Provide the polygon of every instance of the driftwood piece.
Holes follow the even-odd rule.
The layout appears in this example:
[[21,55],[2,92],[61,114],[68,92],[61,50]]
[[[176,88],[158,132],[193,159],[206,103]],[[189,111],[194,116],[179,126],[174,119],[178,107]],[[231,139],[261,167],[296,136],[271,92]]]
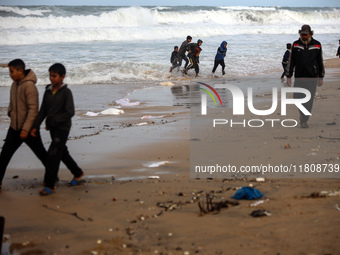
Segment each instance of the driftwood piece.
[[239,205],[239,202],[235,202],[226,200],[225,201],[217,202],[213,202],[213,200],[215,197],[214,195],[210,194],[206,194],[206,203],[202,200],[198,202],[198,206],[200,210],[200,215],[202,216],[206,214],[215,214],[219,213],[222,208],[227,208],[230,206],[228,205],[235,206]]

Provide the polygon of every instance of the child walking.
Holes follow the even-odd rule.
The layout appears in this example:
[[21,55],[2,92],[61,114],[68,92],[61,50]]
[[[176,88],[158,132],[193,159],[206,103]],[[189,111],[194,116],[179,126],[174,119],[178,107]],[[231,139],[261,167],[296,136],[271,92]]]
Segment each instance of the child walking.
[[218,65],[221,65],[222,69],[222,75],[225,75],[225,64],[224,59],[226,55],[227,51],[227,42],[225,41],[223,41],[220,46],[217,50],[217,52],[215,56],[214,66],[212,72],[213,73],[215,73],[216,69],[217,69]]
[[0,192],[2,187],[2,182],[8,165],[13,155],[24,141],[45,166],[46,159],[46,151],[42,143],[39,132],[33,137],[29,134],[33,125],[35,119],[38,113],[39,100],[38,92],[36,85],[37,79],[35,74],[31,69],[26,70],[24,61],[20,59],[14,59],[8,64],[10,77],[12,78],[13,82],[10,91],[10,97],[8,109],[8,115],[10,118],[10,125],[0,156]]
[[66,144],[71,126],[71,119],[74,115],[75,112],[73,98],[71,91],[63,81],[66,74],[66,69],[62,64],[58,63],[53,65],[49,68],[49,73],[51,84],[46,86],[41,107],[31,132],[31,136],[35,137],[36,133],[44,119],[46,118],[46,129],[50,131],[51,143],[47,153],[46,170],[44,180],[44,188],[38,192],[42,195],[51,195],[54,191],[54,187],[57,177],[61,159],[74,176],[74,177],[68,186],[73,186],[77,185],[79,180],[84,174],[82,170],[70,155]]

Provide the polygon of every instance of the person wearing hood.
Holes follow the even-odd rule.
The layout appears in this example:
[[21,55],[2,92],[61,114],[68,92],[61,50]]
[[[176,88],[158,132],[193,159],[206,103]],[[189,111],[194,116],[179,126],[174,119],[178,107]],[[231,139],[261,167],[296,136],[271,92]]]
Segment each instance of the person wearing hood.
[[1,192],[2,183],[7,167],[13,155],[24,141],[28,146],[45,166],[46,158],[46,152],[39,133],[34,138],[30,134],[33,124],[38,113],[39,100],[38,91],[36,87],[37,78],[34,72],[30,69],[26,70],[24,61],[20,59],[15,59],[8,64],[10,77],[12,78],[13,82],[10,91],[10,97],[8,109],[8,115],[10,118],[10,125],[0,156],[0,190]]
[[51,84],[47,85],[45,91],[40,109],[31,131],[31,136],[35,137],[41,125],[45,118],[46,129],[49,130],[51,138],[51,143],[47,152],[46,168],[44,180],[43,184],[44,188],[39,191],[40,195],[51,195],[54,191],[55,182],[57,181],[60,162],[62,161],[72,173],[74,177],[68,184],[69,187],[75,186],[79,184],[78,182],[84,174],[82,170],[71,156],[66,145],[72,124],[71,118],[74,116],[75,112],[73,97],[71,90],[63,83],[66,73],[66,68],[61,63],[56,63],[49,68],[49,71]]
[[[313,38],[313,32],[309,25],[303,25],[299,31],[300,38],[293,43],[292,49],[287,68],[286,67],[287,85],[292,86],[291,79],[294,71],[295,78],[294,87],[302,88],[306,89],[310,92],[311,96],[309,101],[302,104],[307,111],[311,113],[313,105],[313,102],[317,86],[322,86],[325,73],[322,54],[322,48],[321,43]],[[299,109],[300,117],[300,124],[302,128],[309,128],[307,123],[310,115],[307,115],[300,110]],[[299,99],[305,98],[305,93],[294,93],[294,98]]]
[[227,49],[227,42],[225,41],[223,41],[220,46],[217,50],[216,56],[215,57],[214,66],[212,72],[213,73],[215,73],[216,70],[219,64],[220,65],[222,66],[222,75],[225,75],[225,64],[224,59],[226,55]]

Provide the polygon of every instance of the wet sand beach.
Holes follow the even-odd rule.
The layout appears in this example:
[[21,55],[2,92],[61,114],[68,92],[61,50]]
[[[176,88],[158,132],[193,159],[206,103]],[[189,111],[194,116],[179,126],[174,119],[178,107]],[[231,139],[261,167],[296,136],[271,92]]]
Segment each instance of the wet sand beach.
[[[71,88],[78,102],[68,145],[71,154],[83,169],[86,175],[81,185],[70,188],[66,184],[73,176],[62,166],[55,194],[44,198],[38,195],[43,177],[43,167],[25,145],[18,150],[7,170],[0,199],[0,215],[5,217],[5,241],[2,248],[3,254],[192,254],[339,254],[340,248],[340,183],[338,178],[267,178],[263,181],[256,181],[256,176],[231,178],[190,178],[190,156],[191,146],[195,146],[195,137],[191,135],[190,121],[189,96],[185,86],[191,86],[196,80],[189,75],[190,80],[174,82],[176,86],[160,86],[126,95],[133,102],[140,101],[138,106],[122,107],[124,115],[91,117],[84,115],[89,111],[96,112],[115,107],[113,100],[98,100],[90,110],[86,105],[86,96],[81,94],[81,88]],[[308,129],[294,128],[288,131],[266,127],[262,129],[232,130],[233,137],[227,141],[227,154],[236,164],[251,165],[267,162],[278,164],[288,162],[340,164],[339,133],[340,118],[339,111],[339,59],[326,60],[326,75],[323,86],[318,89]],[[265,195],[259,200],[236,200],[231,198],[240,187],[254,187]],[[228,208],[222,207],[212,212],[202,213],[199,204],[207,211],[207,198],[213,198],[213,203],[229,201]],[[255,210],[267,210],[268,216],[254,217],[250,215]],[[264,91],[258,101],[270,99],[270,92]],[[298,119],[297,109],[288,109],[288,115]],[[44,143],[47,148],[49,139],[47,132],[42,132]],[[228,77],[216,78],[214,82],[228,82]],[[4,138],[6,133],[4,119],[0,134]],[[203,122],[201,127],[209,132],[210,127]],[[214,130],[223,136],[224,130]],[[252,118],[251,113],[246,113],[246,117]],[[285,149],[286,144],[290,145],[290,149]]]

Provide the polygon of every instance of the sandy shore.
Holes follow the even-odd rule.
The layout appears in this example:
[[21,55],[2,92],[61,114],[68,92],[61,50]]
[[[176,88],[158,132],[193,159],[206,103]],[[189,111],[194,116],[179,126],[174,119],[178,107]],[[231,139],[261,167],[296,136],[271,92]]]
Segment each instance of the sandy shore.
[[[340,246],[340,195],[335,192],[340,190],[339,178],[266,178],[264,182],[257,182],[254,175],[250,178],[206,179],[190,179],[190,146],[196,146],[190,130],[190,114],[185,87],[191,81],[181,81],[175,90],[170,87],[161,87],[146,93],[137,93],[129,96],[130,100],[143,102],[139,106],[123,107],[124,115],[117,116],[83,117],[88,109],[78,106],[69,143],[70,152],[86,172],[83,185],[71,188],[65,186],[71,178],[70,173],[63,167],[59,174],[60,179],[54,195],[41,198],[38,193],[42,180],[43,170],[40,164],[24,145],[16,154],[3,182],[4,189],[0,196],[0,215],[5,217],[5,241],[1,254],[241,254],[339,254]],[[309,129],[294,128],[287,131],[282,128],[278,129],[229,130],[232,134],[227,142],[227,154],[237,164],[251,165],[266,162],[277,164],[292,162],[339,164],[339,67],[339,59],[326,60],[326,77],[323,86],[319,88],[314,105]],[[207,195],[214,197],[213,202],[227,201],[240,203],[201,216],[198,202],[205,204]],[[259,200],[235,200],[231,198],[239,188],[253,186],[265,196]],[[272,215],[256,218],[249,215],[259,209],[267,210]],[[288,109],[288,115],[298,119],[297,109]],[[259,100],[271,98],[266,92]],[[322,197],[321,191],[334,191]],[[158,118],[141,119],[142,116],[153,116]],[[104,110],[98,105],[92,111]],[[291,149],[283,148],[290,143]],[[49,137],[44,134],[44,142]],[[251,118],[251,113],[245,116]]]

